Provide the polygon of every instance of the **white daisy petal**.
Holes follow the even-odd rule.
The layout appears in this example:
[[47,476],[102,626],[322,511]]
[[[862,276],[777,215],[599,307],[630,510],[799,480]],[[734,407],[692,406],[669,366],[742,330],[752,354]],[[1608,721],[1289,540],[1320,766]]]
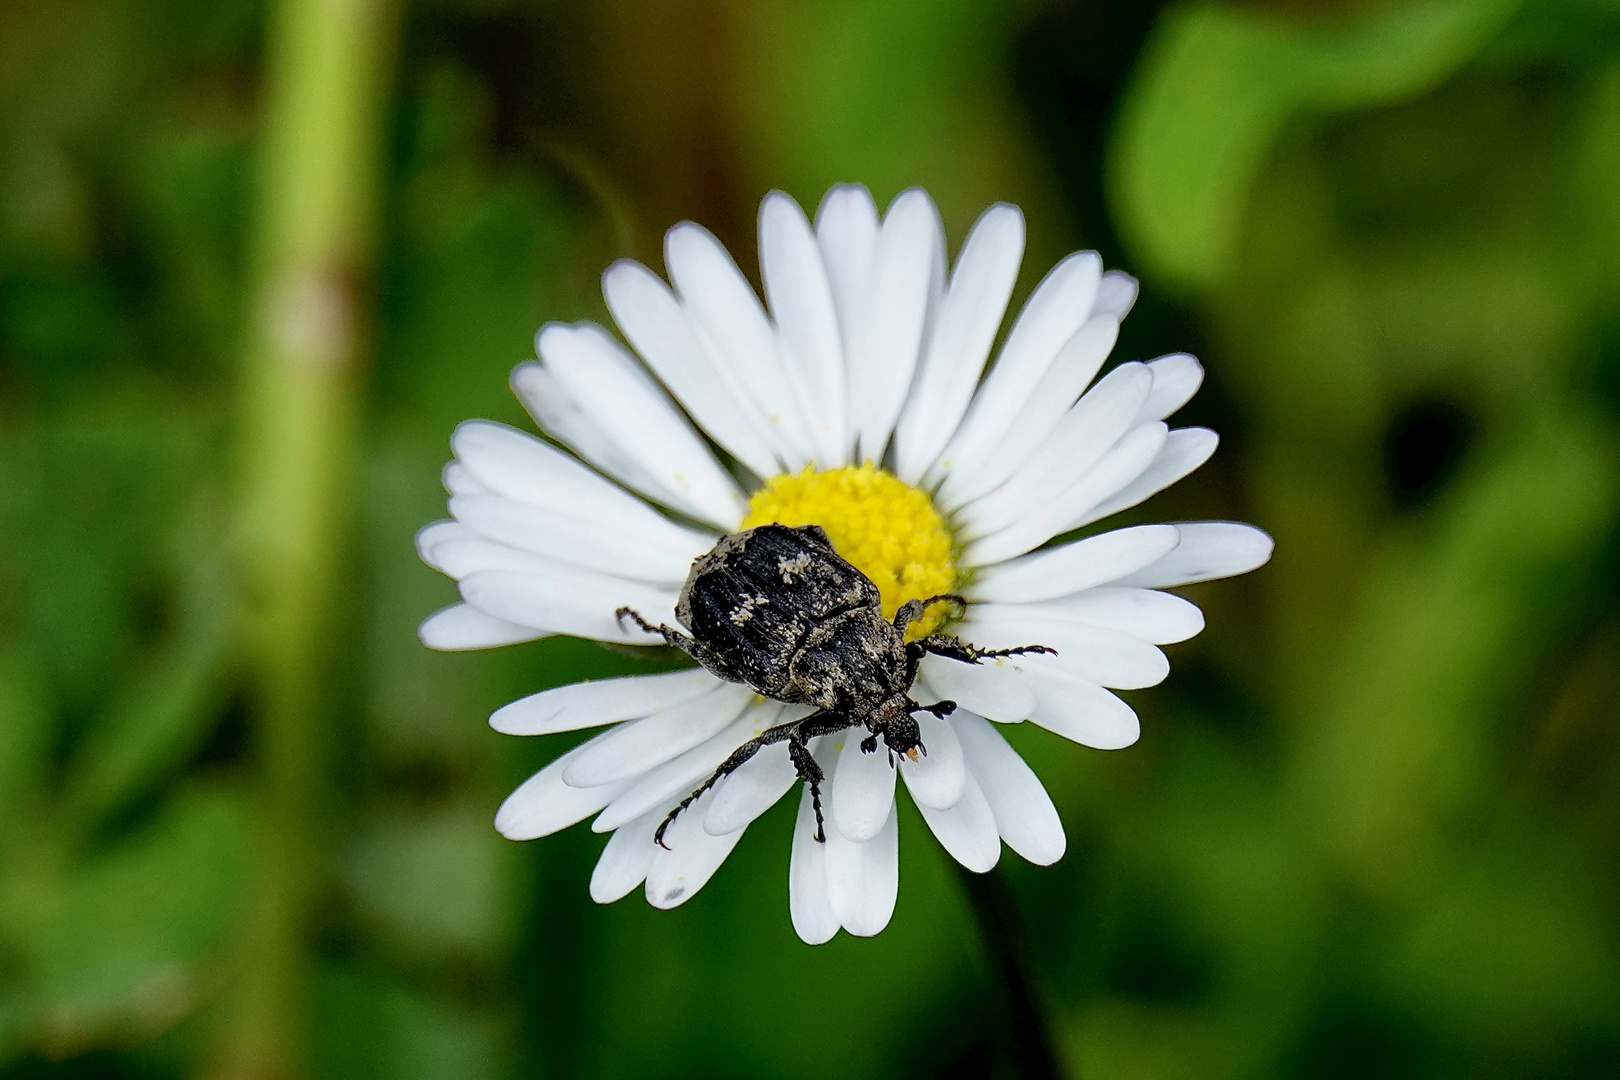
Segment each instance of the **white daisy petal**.
[[701,345],[684,309],[665,283],[647,268],[631,260],[619,260],[603,276],[603,291],[609,308],[622,332],[657,376],[708,435],[762,479],[778,472],[782,461],[794,459],[794,454],[778,445],[777,437],[751,404],[745,390],[728,382]]
[[826,829],[825,858],[829,899],[832,909],[845,929],[855,936],[873,936],[885,928],[893,914],[898,888],[898,842],[897,819],[891,802],[889,815],[876,835],[865,843],[851,841],[835,828]]
[[685,580],[693,560],[713,547],[714,537],[671,524],[664,538],[643,532],[627,533],[599,520],[529,505],[499,495],[458,495],[451,499],[448,507],[457,520],[486,538],[562,562],[645,581],[679,585]]
[[880,224],[878,213],[870,192],[862,185],[838,185],[829,190],[818,209],[815,222],[817,239],[833,292],[841,329],[846,363],[855,334],[864,319]]
[[465,494],[483,494],[488,493],[487,487],[475,477],[473,473],[462,463],[453,461],[445,465],[441,478],[443,487],[450,495]]
[[[644,502],[564,452],[529,434],[500,423],[477,420],[460,423],[450,441],[458,461],[454,464],[476,478],[476,485],[451,494],[497,494],[532,506],[568,511],[633,531],[645,530],[658,535],[660,526],[674,526]],[[550,378],[541,370],[537,372],[542,379]]]
[[511,388],[539,426],[597,468],[640,494],[669,506],[677,506],[679,501],[637,457],[622,447],[554,374],[537,362],[518,365],[511,374]]
[[440,610],[423,622],[418,631],[420,640],[429,648],[446,651],[457,651],[479,649],[534,640],[546,636],[548,632],[494,618],[465,603],[457,603]]
[[1088,319],[1097,292],[1102,263],[1095,252],[1079,252],[1063,260],[1042,281],[1026,303],[990,371],[979,388],[963,422],[942,453],[929,476],[939,480],[960,463],[978,460],[1000,442],[1061,348]]
[[1250,525],[1228,522],[1194,522],[1175,525],[1182,540],[1175,549],[1149,565],[1119,580],[1119,584],[1155,588],[1171,587],[1246,573],[1262,565],[1270,558],[1275,543],[1266,533]]
[[614,831],[601,853],[590,880],[589,891],[592,899],[599,904],[611,903],[623,897],[645,880],[656,849],[652,837],[657,826],[668,811],[661,808],[652,811]]
[[463,524],[450,520],[433,522],[419,530],[415,539],[417,551],[420,558],[429,565],[433,566],[432,552],[439,546],[448,541],[473,539],[477,535]]
[[807,392],[807,422],[816,451],[816,460],[824,468],[846,464],[852,437],[846,414],[845,363],[841,331],[831,286],[816,238],[800,206],[783,192],[772,192],[761,204],[759,227],[760,265],[766,296],[780,335],[783,357],[798,372],[799,380]]
[[[440,540],[423,554],[423,562],[446,575],[459,580],[475,572],[493,570],[531,573],[542,576],[561,576],[572,570],[579,570],[480,536],[468,530],[466,538]],[[628,580],[594,572],[580,571],[627,584]],[[657,587],[642,583],[641,588]]]
[[594,832],[612,831],[659,806],[668,807],[694,791],[730,754],[753,734],[749,718],[745,716],[700,745],[624,784],[622,790],[593,822],[591,827]]
[[1128,705],[1094,681],[1077,674],[1070,668],[1054,663],[1050,657],[1035,656],[1015,658],[1036,694],[1037,706],[1030,718],[1031,722],[1086,746],[1105,750],[1120,749],[1136,742],[1140,734],[1139,719]]
[[1048,865],[1059,860],[1065,851],[1066,841],[1060,818],[1042,784],[1022,758],[987,720],[965,712],[959,712],[952,718],[972,772],[990,807],[1002,839],[1023,858],[1038,865]]
[[[629,606],[654,624],[673,623],[675,593],[562,564],[549,563],[523,552],[510,565],[470,571],[458,582],[463,599],[481,611],[512,623],[592,639],[642,645],[661,643],[630,623],[622,623],[613,616],[618,607]],[[441,544],[439,552],[450,552],[479,542]]]
[[998,609],[1018,617],[1070,619],[1077,622],[1113,629],[1157,645],[1186,641],[1204,629],[1204,616],[1196,605],[1181,597],[1149,589],[1105,585],[1053,601],[1019,605],[997,605]]
[[735,527],[744,514],[744,502],[736,486],[664,392],[602,328],[587,322],[570,327],[551,323],[537,335],[537,348],[548,369],[604,432],[672,497],[674,507],[727,530]]
[[822,944],[835,936],[840,926],[839,920],[831,905],[826,864],[826,846],[815,839],[816,827],[810,790],[807,783],[803,788],[791,846],[789,877],[790,916],[795,931],[806,944]]
[[694,747],[674,760],[666,762],[629,785],[591,824],[591,832],[608,832],[660,805],[671,806],[694,791],[740,746],[779,720],[783,710],[781,703],[773,701],[757,701],[745,709],[736,722],[702,745]]
[[899,758],[899,770],[913,799],[920,806],[945,809],[955,805],[962,797],[967,774],[961,746],[949,722],[926,713],[917,714],[924,752],[914,761],[908,758]]
[[1136,505],[1196,470],[1212,456],[1218,444],[1218,435],[1210,429],[1195,427],[1179,429],[1169,432],[1162,447],[1149,466],[1111,496],[1095,505],[1077,519],[1072,527],[1080,527]]
[[1120,271],[1108,271],[1102,275],[1099,282],[1097,296],[1092,309],[1093,314],[1109,314],[1121,320],[1133,307],[1138,294],[1139,284],[1135,278]]
[[1146,365],[1153,373],[1153,389],[1139,414],[1142,420],[1165,419],[1178,410],[1190,400],[1202,384],[1204,372],[1197,359],[1187,353],[1176,353],[1157,358]]
[[909,483],[917,483],[944,448],[968,408],[1015,283],[1024,247],[1024,217],[1017,207],[999,203],[982,214],[962,247],[937,319],[933,323],[915,384],[895,431],[895,460],[898,476]]
[[858,458],[880,461],[909,389],[920,351],[940,224],[938,210],[922,189],[910,189],[896,197],[879,231],[864,314],[849,345],[848,372],[851,413],[857,427]]
[[[949,260],[944,224],[936,206],[932,213],[932,239],[929,261],[929,272],[922,332],[920,336],[917,365],[920,366],[943,308],[948,278]],[[903,395],[895,420],[890,424],[891,430],[895,427],[916,382],[915,370],[909,382],[907,392]]]
[[830,802],[831,818],[844,838],[862,844],[875,836],[882,827],[893,805],[896,768],[891,762],[891,753],[881,740],[873,754],[862,751],[859,744],[868,736],[864,728],[857,727],[841,734],[842,746],[834,769]]
[[491,728],[510,735],[538,735],[581,729],[649,716],[655,712],[699,697],[720,687],[720,680],[703,669],[689,669],[659,674],[639,675],[582,682],[553,688],[516,700],[496,710],[489,719]]
[[564,782],[563,773],[577,756],[603,736],[599,736],[563,755],[529,778],[504,800],[495,817],[495,828],[508,839],[521,840],[532,839],[552,833],[575,823],[605,807],[628,787],[624,782],[590,789],[571,786]]
[[1034,696],[1015,669],[1003,658],[987,660],[979,664],[968,664],[931,654],[923,659],[920,666],[920,676],[934,695],[951,700],[974,712],[1000,722],[1016,722],[1027,718],[1034,707]]
[[797,780],[797,772],[790,758],[786,743],[777,743],[763,748],[752,758],[722,781],[710,799],[704,818],[704,828],[713,835],[726,835],[745,827],[784,796]]
[[578,787],[594,787],[639,776],[701,744],[728,727],[752,700],[752,690],[739,684],[721,683],[701,696],[669,706],[643,718],[623,723],[601,737],[571,763],[564,775],[565,782]]
[[[1064,345],[1053,363],[1030,396],[1004,438],[989,454],[977,462],[961,461],[940,487],[940,501],[956,505],[987,493],[1020,472],[1038,453],[1069,454],[1073,456],[1058,458],[1071,476],[1087,467],[1079,452],[1064,448],[1047,451],[1042,447],[1097,373],[1117,339],[1119,323],[1107,316],[1088,320]],[[1120,432],[1128,421],[1120,423]]]
[[671,909],[687,901],[703,887],[740,840],[743,829],[720,837],[705,832],[701,821],[707,794],[689,809],[693,812],[680,815],[664,836],[664,847],[655,847],[645,886],[646,899],[653,907]]
[[1054,599],[1118,580],[1161,561],[1182,539],[1176,526],[1157,524],[1118,529],[982,569],[968,593],[971,600],[1001,603],[1028,603]]
[[1000,860],[1001,840],[994,814],[978,782],[968,774],[960,799],[947,808],[937,808],[918,800],[918,807],[926,823],[947,852],[963,866],[976,873],[987,873]]
[[761,410],[769,428],[777,433],[776,444],[793,457],[784,463],[791,469],[812,458],[813,448],[793,385],[779,355],[775,335],[760,302],[727,251],[709,231],[688,221],[668,230],[665,241],[665,263],[683,305],[716,366],[724,371],[726,380],[744,389],[750,402]]
[[1138,689],[1156,685],[1168,675],[1168,661],[1162,651],[1143,640],[1118,631],[1057,618],[1028,617],[1009,606],[989,606],[975,609],[971,618],[963,627],[962,636],[986,648],[1005,648],[1040,644],[1057,650],[1057,655],[1018,656],[1006,658],[1022,671],[1032,663],[1062,668],[1105,686],[1121,689]]
[[[1011,471],[1008,479],[960,512],[964,527],[972,535],[985,537],[1025,518],[1029,507],[1048,505],[1094,468],[1131,428],[1152,387],[1152,375],[1145,365],[1130,362],[1115,369],[1073,405],[1026,459]],[[954,508],[960,501],[955,495],[946,495],[943,486],[940,492],[947,506]]]
[[1085,476],[1054,499],[1034,507],[1028,515],[996,533],[971,542],[964,553],[964,559],[971,565],[989,565],[1026,553],[1058,535],[1072,530],[1106,515],[1095,510],[1130,485],[1150,467],[1165,444],[1168,431],[1162,422],[1141,423],[1121,438]]

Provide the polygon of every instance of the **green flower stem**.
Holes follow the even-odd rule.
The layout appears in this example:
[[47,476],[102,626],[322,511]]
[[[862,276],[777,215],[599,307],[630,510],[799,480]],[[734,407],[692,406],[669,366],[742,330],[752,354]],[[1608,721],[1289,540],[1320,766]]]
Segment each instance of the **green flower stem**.
[[307,950],[326,854],[321,825],[329,806],[326,757],[333,605],[348,528],[344,508],[354,472],[358,369],[367,344],[364,287],[371,270],[386,90],[397,32],[394,0],[278,0],[271,13],[257,211],[256,280],[245,343],[240,422],[242,479],[238,538],[248,630],[247,646],[262,792],[259,859],[238,977],[212,1069],[222,1077],[291,1077],[305,1074],[302,1043],[309,1010]]
[[1001,990],[1000,1017],[1014,1074],[1025,1080],[1061,1080],[1072,1075],[1061,1066],[1054,1049],[1050,1027],[1035,984],[1026,935],[1014,901],[999,868],[979,875],[952,861],[978,925],[993,982]]

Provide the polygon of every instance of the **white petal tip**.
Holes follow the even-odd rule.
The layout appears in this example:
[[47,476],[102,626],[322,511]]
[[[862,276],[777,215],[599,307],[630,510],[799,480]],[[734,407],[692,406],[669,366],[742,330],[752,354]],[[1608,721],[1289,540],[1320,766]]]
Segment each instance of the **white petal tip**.
[[503,806],[494,819],[494,828],[500,835],[509,840],[520,841],[535,839],[545,834],[535,831],[518,818],[517,814],[508,814]]
[[[514,391],[520,395],[533,386],[537,380],[544,378],[545,374],[544,368],[538,361],[530,360],[519,364],[514,367],[509,377],[509,384]],[[536,345],[538,350],[539,334],[536,338]]]
[[835,926],[829,931],[818,928],[808,931],[795,925],[795,932],[806,945],[816,946],[824,944],[832,940],[837,934],[839,927]]
[[690,897],[693,893],[683,884],[676,884],[656,891],[649,889],[646,894],[649,905],[662,910],[669,910],[678,906]]
[[1270,535],[1255,527],[1249,526],[1254,534],[1254,546],[1248,560],[1250,564],[1244,572],[1258,568],[1268,562],[1274,553],[1275,547],[1275,541]]
[[976,855],[965,858],[961,856],[955,856],[957,862],[972,873],[981,874],[988,873],[999,863],[1000,853],[1000,846],[998,845],[993,855]]
[[[574,328],[568,324],[558,321],[553,321],[545,324],[536,332],[535,343],[537,354],[544,360],[548,351],[557,347],[574,332]],[[519,368],[528,367],[526,363]]]
[[443,609],[426,619],[418,628],[418,637],[424,646],[439,651],[468,651],[533,640],[548,636],[547,631],[522,626],[492,617],[465,603],[458,603]]
[[1136,744],[1140,738],[1140,730],[1138,726],[1132,730],[1120,732],[1116,738],[1100,738],[1094,737],[1087,740],[1084,744],[1094,749],[1109,751],[1126,749]]
[[882,932],[887,926],[890,919],[885,917],[881,922],[875,921],[869,922],[859,921],[852,923],[846,923],[843,928],[853,936],[868,938],[873,937]]
[[1062,858],[1066,850],[1066,844],[1060,844],[1054,848],[1032,850],[1019,853],[1024,859],[1034,865],[1047,866],[1054,864]]

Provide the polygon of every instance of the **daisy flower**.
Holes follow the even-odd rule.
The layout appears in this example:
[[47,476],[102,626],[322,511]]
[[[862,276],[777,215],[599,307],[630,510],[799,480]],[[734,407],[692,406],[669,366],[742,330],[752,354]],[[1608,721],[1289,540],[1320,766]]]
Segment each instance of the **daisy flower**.
[[[911,638],[942,629],[985,649],[1040,643],[1056,650],[970,665],[930,655],[919,668],[917,699],[956,701],[952,716],[917,715],[927,753],[913,760],[860,751],[864,728],[820,737],[810,747],[825,774],[826,840],[819,843],[808,791],[802,791],[789,868],[791,923],[805,942],[880,932],[892,916],[898,888],[897,779],[943,848],[971,871],[989,871],[1005,844],[1029,861],[1049,865],[1065,852],[1064,829],[1041,781],[997,729],[1024,720],[1095,749],[1123,748],[1138,739],[1138,717],[1113,691],[1154,686],[1169,673],[1162,645],[1190,638],[1204,627],[1198,607],[1163,589],[1252,570],[1270,557],[1271,539],[1247,524],[1196,522],[1084,531],[1190,473],[1215,451],[1215,432],[1165,422],[1199,387],[1203,370],[1181,353],[1102,371],[1138,284],[1085,251],[1064,258],[1036,287],[991,358],[1024,250],[1024,221],[1017,207],[998,203],[979,217],[949,271],[942,220],[925,191],[904,191],[881,217],[865,187],[840,185],[826,195],[812,224],[791,197],[772,192],[760,207],[759,242],[764,304],[714,235],[686,222],[666,234],[667,283],[641,264],[621,260],[604,273],[605,300],[628,347],[595,323],[548,324],[537,335],[538,360],[517,367],[511,386],[550,441],[488,421],[460,425],[444,476],[450,516],[418,534],[421,558],[457,581],[462,601],[425,620],[421,640],[434,649],[477,649],[562,634],[642,646],[648,635],[614,616],[622,606],[669,625],[690,566],[724,535],[767,523],[822,525],[840,554],[877,584],[887,616],[908,600],[958,592],[969,606],[935,605],[909,628]],[[495,827],[513,840],[540,837],[593,816],[592,830],[610,834],[589,885],[594,899],[610,903],[642,884],[650,904],[674,908],[706,884],[754,819],[800,784],[784,743],[770,745],[696,801],[655,845],[657,825],[744,741],[811,711],[767,699],[700,668],[563,685],[503,706],[489,720],[497,731],[525,736],[606,727],[532,776],[500,806]]]

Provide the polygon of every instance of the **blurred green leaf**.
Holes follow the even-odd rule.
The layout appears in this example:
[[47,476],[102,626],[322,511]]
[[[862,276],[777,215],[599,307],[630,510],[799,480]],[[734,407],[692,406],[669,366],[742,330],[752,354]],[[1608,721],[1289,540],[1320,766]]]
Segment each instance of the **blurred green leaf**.
[[347,876],[360,906],[401,949],[431,953],[491,953],[507,943],[512,924],[514,898],[506,870],[509,857],[516,854],[491,828],[488,815],[470,807],[452,806],[433,813],[398,813],[380,817],[363,826],[354,840]]
[[1396,945],[1384,977],[1392,994],[1415,1013],[1433,1019],[1457,1037],[1504,1052],[1513,1046],[1558,1044],[1586,1031],[1616,1028],[1616,1018],[1606,1001],[1620,982],[1620,953],[1601,889],[1568,846],[1532,833],[1508,837],[1477,855],[1440,889]]
[[316,1029],[314,1080],[495,1080],[510,1073],[503,1049],[505,1033],[487,1018],[460,1014],[393,982],[341,971],[324,972],[319,989],[320,1022]]
[[1522,695],[1558,638],[1561,612],[1581,598],[1603,544],[1620,519],[1620,443],[1605,419],[1571,413],[1539,417],[1486,456],[1454,491],[1436,521],[1387,552],[1344,645],[1338,673],[1325,687],[1303,752],[1301,781],[1325,810],[1323,823],[1360,883],[1379,892],[1409,895],[1430,886],[1444,867],[1445,831],[1489,806],[1493,783],[1492,732]]
[[65,822],[82,833],[90,830],[145,793],[151,784],[176,768],[206,735],[221,710],[229,672],[226,664],[235,650],[233,604],[223,558],[218,551],[190,551],[181,612],[170,640],[162,644],[151,662],[88,731],[69,764],[62,797]]
[[1091,1080],[1233,1080],[1258,1075],[1254,1047],[1245,1047],[1218,1015],[1158,1004],[1103,999],[1072,1020],[1060,1031],[1076,1074]]
[[1119,226],[1143,263],[1164,280],[1189,288],[1209,287],[1222,279],[1233,257],[1248,190],[1273,142],[1289,120],[1301,112],[1353,109],[1409,98],[1429,89],[1473,55],[1512,14],[1520,0],[1408,0],[1340,21],[1311,22],[1261,10],[1202,0],[1173,7],[1161,19],[1133,80],[1116,127],[1109,163],[1109,186]]
[[198,964],[220,945],[240,902],[246,852],[246,821],[238,800],[223,792],[195,789],[174,800],[149,825],[120,844],[59,875],[48,873],[34,886],[28,931],[16,942],[26,960],[33,1043],[63,1054],[118,1032],[160,1029],[192,1009],[206,990],[208,972]]
[[1610,64],[1593,80],[1575,156],[1574,183],[1575,206],[1583,221],[1582,236],[1592,264],[1592,302],[1608,312],[1620,311],[1620,200],[1613,194],[1620,189],[1620,64]]
[[[802,201],[811,214],[825,189],[838,182],[869,184],[880,206],[907,187],[926,184],[947,221],[964,228],[991,201],[1010,198],[1034,212],[1050,195],[1018,132],[1007,70],[1017,24],[1005,16],[1010,5],[969,0],[931,0],[878,4],[852,0],[822,0],[809,4],[734,4],[745,90],[734,94],[742,132],[751,150],[747,183],[755,191],[783,188]],[[1056,239],[1032,234],[1031,243],[1044,247]]]
[[6,852],[8,840],[25,825],[32,823],[41,807],[55,729],[55,711],[46,697],[46,688],[38,670],[20,649],[13,648],[0,653],[0,857]]

